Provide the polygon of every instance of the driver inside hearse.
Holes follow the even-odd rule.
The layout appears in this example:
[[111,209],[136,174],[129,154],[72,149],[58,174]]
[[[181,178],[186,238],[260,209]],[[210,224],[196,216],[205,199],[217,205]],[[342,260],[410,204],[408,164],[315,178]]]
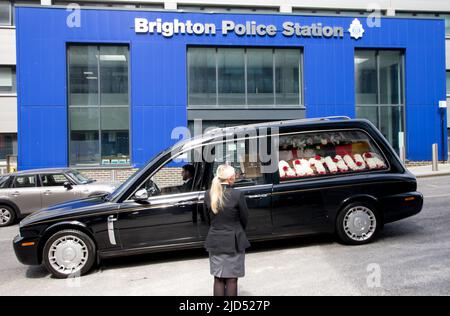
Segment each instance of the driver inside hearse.
[[185,164],[181,169],[181,173],[178,168],[164,168],[157,172],[154,177],[146,181],[145,185],[143,186],[147,191],[149,196],[154,196],[163,195],[192,192],[194,184],[194,180],[196,169],[194,165],[190,164]]

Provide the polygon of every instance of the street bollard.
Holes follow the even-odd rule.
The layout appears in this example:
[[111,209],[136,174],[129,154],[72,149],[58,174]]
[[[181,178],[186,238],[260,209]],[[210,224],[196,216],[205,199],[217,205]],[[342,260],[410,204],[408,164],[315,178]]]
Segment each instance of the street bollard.
[[433,144],[432,147],[432,170],[433,172],[437,172],[438,170],[438,144]]
[[400,151],[400,158],[403,164],[406,164],[406,150],[405,146],[401,146]]

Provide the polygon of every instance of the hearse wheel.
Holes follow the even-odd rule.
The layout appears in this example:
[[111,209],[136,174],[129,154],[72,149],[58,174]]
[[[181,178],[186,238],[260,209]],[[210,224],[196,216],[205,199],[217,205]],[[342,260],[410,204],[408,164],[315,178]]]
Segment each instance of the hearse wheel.
[[65,278],[81,276],[87,273],[91,269],[95,262],[95,245],[91,238],[83,232],[76,230],[63,230],[52,235],[46,243],[43,252],[43,260],[46,267],[53,276],[60,279]]
[[343,243],[350,245],[360,245],[372,242],[376,236],[381,226],[380,218],[377,209],[368,203],[357,202],[349,205],[342,210],[339,215],[337,221],[337,232],[338,236]]
[[16,218],[16,215],[14,211],[11,207],[3,205],[0,205],[0,227],[5,227],[11,225],[15,222]]

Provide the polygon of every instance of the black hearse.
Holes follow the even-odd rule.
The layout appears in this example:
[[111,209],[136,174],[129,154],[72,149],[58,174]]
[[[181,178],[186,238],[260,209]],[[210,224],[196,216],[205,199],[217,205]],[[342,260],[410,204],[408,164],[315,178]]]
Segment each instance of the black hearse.
[[[344,244],[357,245],[371,242],[384,225],[419,213],[423,205],[423,196],[417,192],[416,178],[408,172],[382,134],[369,121],[340,118],[321,118],[260,124],[213,130],[199,137],[182,142],[163,152],[136,173],[112,194],[58,205],[38,212],[23,220],[20,226],[20,235],[14,239],[15,252],[21,262],[28,265],[44,264],[53,275],[60,278],[75,274],[86,274],[99,259],[162,251],[201,247],[208,230],[203,213],[203,197],[219,164],[232,163],[238,174],[237,188],[245,192],[250,211],[247,233],[252,241],[257,241],[320,233],[335,233]],[[194,174],[190,179],[181,179],[181,166],[185,165],[189,161]]]

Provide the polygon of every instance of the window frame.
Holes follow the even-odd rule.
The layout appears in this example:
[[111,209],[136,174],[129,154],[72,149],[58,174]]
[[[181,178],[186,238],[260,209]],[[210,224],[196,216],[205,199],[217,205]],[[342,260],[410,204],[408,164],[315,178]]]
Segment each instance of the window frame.
[[[401,142],[407,149],[407,124],[406,120],[407,114],[406,85],[406,62],[405,57],[406,51],[403,49],[394,49],[372,48],[367,48],[355,47],[354,52],[354,62],[356,58],[358,51],[375,52],[375,58],[377,77],[377,103],[373,104],[359,104],[356,102],[357,98],[356,83],[357,85],[356,76],[356,66],[355,69],[355,110],[357,114],[358,108],[375,108],[377,112],[378,123],[376,127],[381,131],[381,122],[380,117],[382,116],[381,109],[384,108],[396,108],[402,110],[402,117],[401,122],[403,129],[403,138],[399,144],[399,149],[401,152]],[[399,100],[402,101],[398,104],[387,104],[381,103],[381,96],[382,96],[380,83],[381,79],[380,72],[380,52],[396,52],[401,53],[400,60],[401,64],[401,68],[399,71]]]
[[[264,179],[265,183],[256,184],[252,185],[239,185],[233,186],[238,189],[247,189],[261,187],[266,187],[273,184],[274,179],[273,177],[273,173],[261,173],[263,179]],[[256,135],[258,136],[250,136],[238,138],[230,139],[223,139],[222,145],[225,146],[230,143],[246,142],[251,139],[256,139],[258,140],[266,137],[266,141],[271,141],[272,135],[268,135],[262,136]],[[212,181],[214,177],[215,166],[216,162],[208,162],[209,167],[209,172],[207,181],[206,185],[207,189],[210,189]],[[206,144],[202,147],[202,151],[205,146],[220,144],[222,144],[218,141],[211,144]],[[219,164],[223,164],[226,162],[222,162]],[[262,168],[263,163],[260,162]],[[232,162],[235,163],[240,163],[238,162]],[[259,141],[258,144],[259,147]]]
[[[36,188],[40,187],[40,183],[38,183],[38,180],[37,175],[15,175],[10,184],[10,188],[17,189],[25,189]],[[35,181],[35,185],[32,187],[16,187],[16,182],[17,178],[21,178],[19,177],[34,177]]]
[[[3,138],[10,137],[12,138],[10,145],[11,146],[4,149],[12,149],[12,152],[8,154],[5,154],[3,158],[0,154],[0,159],[1,161],[5,161],[6,160],[8,156],[17,156],[18,145],[17,144],[18,140],[18,136],[17,133],[0,133],[0,140],[3,136]],[[0,152],[1,154],[1,150],[4,148],[0,148]]]
[[[133,165],[132,148],[132,136],[131,99],[131,64],[130,43],[126,42],[110,43],[67,42],[66,47],[67,95],[66,94],[67,102],[68,136],[67,157],[69,167],[84,168],[104,169],[117,168],[128,168]],[[87,47],[90,46],[97,48],[97,53],[99,56],[101,47],[122,47],[127,48],[128,69],[127,73],[128,79],[128,106],[116,105],[101,105],[101,62],[99,59],[97,62],[98,82],[97,95],[98,100],[97,105],[79,106],[81,105],[70,105],[70,47]],[[71,113],[70,109],[98,109],[98,131],[98,152],[100,159],[94,164],[76,164],[71,161],[71,150],[72,146],[71,137]],[[128,119],[128,135],[129,163],[125,164],[115,164],[102,165],[102,132],[108,132],[108,130],[104,130],[101,128],[102,118],[102,109],[111,109],[113,108],[127,108],[129,116]]]
[[[17,96],[17,78],[16,65],[0,65],[0,68],[10,69],[12,78],[11,77],[12,83],[12,87],[11,85],[12,91],[0,91],[0,96]],[[0,26],[1,28],[1,24]]]
[[[193,148],[180,152],[173,156],[169,153],[168,158],[162,158],[163,163],[160,163],[158,167],[154,170],[142,181],[137,185],[135,187],[132,192],[128,197],[123,200],[123,204],[124,203],[136,202],[133,199],[134,196],[147,181],[151,179],[165,167],[173,162],[190,151],[195,150]],[[202,194],[203,190],[198,191],[193,189],[191,192],[182,192],[172,193],[165,195],[150,196],[148,200],[155,199],[168,198],[180,196],[185,196],[183,195],[189,196],[195,194]],[[194,181],[196,180],[194,176]]]
[[[0,189],[7,189],[11,188],[12,184],[12,179],[13,177],[6,175],[0,175]],[[2,179],[5,182],[1,183]]]
[[65,183],[68,182],[73,185],[76,185],[73,181],[68,175],[63,172],[59,173],[57,172],[55,173],[42,173],[38,175],[39,180],[41,187],[48,188],[61,187],[61,185],[49,186],[45,186],[43,181],[42,177],[46,176],[63,175],[66,179]]
[[5,3],[9,5],[9,23],[0,23],[0,28],[4,28],[13,27],[14,25],[14,12],[13,14],[14,6],[13,1],[10,1],[6,0],[1,2],[7,2]]
[[[450,88],[450,73],[450,69],[447,69],[446,72],[446,87],[449,87]],[[450,98],[450,89],[445,89],[447,90],[446,93],[447,98]]]
[[[123,201],[126,202],[134,202],[133,197],[142,185],[150,179],[157,173],[165,166],[181,156],[185,155],[191,151],[199,150],[197,149],[202,147],[202,151],[205,146],[209,146],[218,144],[222,143],[223,144],[227,143],[227,141],[222,139],[222,140],[213,139],[212,141],[208,142],[203,142],[199,144],[182,150],[175,155],[169,154],[161,158],[160,161],[162,161],[155,170],[152,171],[144,180],[139,182],[134,188],[131,192]],[[273,186],[275,180],[274,173],[267,173],[270,177],[270,183],[257,185],[247,186],[238,186],[239,189],[255,188],[260,187],[266,187],[269,185]],[[242,140],[265,138],[270,138],[278,135],[269,135],[261,136],[257,135],[257,136],[235,138],[228,140],[234,142]],[[177,193],[165,196],[166,197],[173,197],[181,195],[188,195],[188,193]],[[207,168],[204,171],[209,173],[208,177],[211,177],[213,174],[212,168]],[[193,191],[189,194],[201,194],[206,191],[202,189],[199,191]],[[202,162],[207,164],[211,167],[214,163]],[[205,186],[209,187],[211,185],[209,183]],[[157,198],[158,196],[153,197]],[[152,197],[148,198],[151,199]]]
[[350,128],[346,129],[338,129],[316,130],[298,132],[286,133],[281,133],[277,136],[279,137],[304,134],[325,133],[336,132],[347,132],[358,131],[363,133],[368,136],[369,140],[374,144],[375,148],[379,151],[387,166],[387,169],[373,170],[367,170],[355,172],[342,173],[322,175],[316,175],[311,177],[307,177],[282,181],[278,171],[275,172],[274,179],[274,185],[292,184],[293,183],[318,181],[318,180],[339,178],[346,177],[351,177],[361,175],[387,173],[391,172],[392,168],[391,162],[388,160],[385,152],[379,144],[370,133],[366,130],[359,128]]
[[[304,46],[292,47],[282,47],[276,46],[272,47],[264,46],[235,46],[231,47],[227,46],[188,45],[186,49],[186,60],[187,90],[186,94],[188,110],[200,110],[208,109],[215,110],[228,109],[232,110],[247,109],[306,109],[305,100],[304,77]],[[216,90],[215,93],[215,104],[199,105],[190,105],[190,74],[189,49],[214,49]],[[220,49],[244,49],[244,95],[245,103],[243,104],[234,105],[220,104],[219,101],[219,74],[218,51]],[[273,72],[272,76],[273,82],[273,104],[255,105],[249,104],[248,100],[249,98],[248,83],[249,79],[248,74],[248,53],[247,51],[253,49],[266,49],[272,52],[272,67]],[[298,82],[299,104],[277,104],[276,79],[276,58],[275,54],[277,50],[296,50],[299,54],[299,67]]]

